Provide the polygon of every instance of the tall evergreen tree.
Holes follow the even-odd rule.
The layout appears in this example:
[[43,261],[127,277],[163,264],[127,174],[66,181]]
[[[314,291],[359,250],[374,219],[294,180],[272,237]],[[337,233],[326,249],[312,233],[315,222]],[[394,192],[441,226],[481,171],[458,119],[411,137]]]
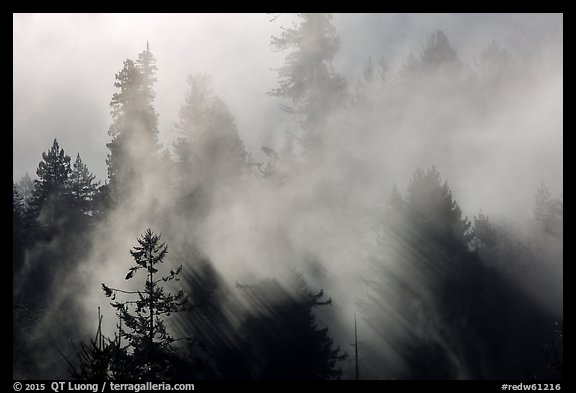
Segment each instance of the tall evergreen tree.
[[70,207],[72,211],[78,215],[88,216],[92,216],[94,212],[94,205],[96,201],[96,197],[98,190],[99,182],[95,182],[95,176],[89,170],[86,165],[82,160],[78,153],[70,175],[68,187],[70,194]]
[[147,45],[146,50],[140,54],[136,62],[129,59],[124,62],[124,66],[120,73],[116,74],[115,87],[120,90],[113,94],[111,102],[113,122],[109,130],[109,135],[113,138],[107,145],[110,151],[107,158],[109,183],[108,189],[112,199],[117,202],[127,191],[141,182],[142,174],[146,172],[145,167],[154,166],[158,151],[157,138],[158,131],[157,124],[157,115],[153,106],[154,96],[153,85],[156,79],[154,75],[156,71],[155,59]]
[[[237,129],[234,119],[225,103],[213,94],[210,85],[210,78],[206,75],[199,74],[188,77],[189,89],[179,113],[179,120],[175,127],[180,132],[175,144],[175,152],[181,180],[186,184],[191,180],[197,183],[213,178],[220,180],[224,177],[238,175],[246,165],[247,154]],[[191,179],[192,174],[196,175],[197,179]]]
[[109,381],[130,379],[131,375],[129,356],[125,348],[121,344],[121,338],[118,334],[112,339],[105,336],[102,331],[102,321],[103,317],[100,313],[100,307],[98,307],[98,326],[95,337],[90,339],[88,343],[80,343],[80,348],[76,350],[77,362],[72,361],[63,355],[68,365],[68,371],[73,379],[85,381]]
[[23,199],[18,190],[17,186],[13,183],[13,222],[19,223],[21,221],[24,214],[24,203]]
[[474,235],[474,245],[477,250],[480,250],[484,248],[495,248],[497,241],[497,234],[495,229],[493,225],[490,221],[487,215],[485,215],[481,212],[478,217],[474,217],[473,233]]
[[468,250],[468,244],[471,239],[470,222],[462,217],[461,210],[453,198],[447,182],[443,182],[435,167],[427,170],[417,168],[408,186],[405,200],[394,186],[385,221],[385,230],[380,238],[382,255],[374,260],[375,278],[369,281],[371,292],[365,305],[368,325],[381,337],[395,341],[408,366],[403,377],[421,379],[456,378],[455,364],[450,351],[455,349],[444,347],[444,340],[448,340],[448,335],[457,333],[449,331],[452,321],[466,316],[466,302],[458,300],[465,296],[472,255]]
[[507,84],[506,77],[510,77],[509,73],[512,61],[510,54],[507,50],[500,45],[497,41],[493,40],[489,45],[481,51],[479,58],[479,66],[481,74],[480,76],[487,85],[491,94],[499,94],[498,84],[503,85],[499,88],[501,89]]
[[420,231],[426,231],[429,236],[424,237],[443,243],[443,247],[447,247],[456,252],[465,252],[472,237],[470,230],[471,222],[466,218],[462,218],[462,212],[454,199],[446,181],[442,183],[440,173],[433,167],[425,171],[418,167],[412,178],[407,190],[407,202],[410,213],[410,223]]
[[[420,379],[475,378],[501,378],[506,375],[527,376],[537,371],[540,360],[536,343],[543,342],[549,317],[548,312],[526,295],[515,281],[507,278],[501,270],[508,261],[499,250],[501,242],[486,215],[476,216],[473,231],[468,220],[464,218],[446,183],[442,181],[436,168],[425,171],[419,168],[413,175],[404,200],[394,189],[381,241],[381,255],[375,258],[373,279],[368,282],[371,289],[365,303],[367,323],[381,338],[394,342],[399,355],[403,357],[407,365],[407,370],[396,370],[399,377]],[[476,246],[476,253],[469,249],[470,245]]]
[[[161,283],[178,279],[182,266],[175,270],[171,269],[169,274],[158,277],[159,268],[167,254],[167,245],[160,242],[160,236],[153,233],[149,228],[137,241],[139,245],[134,247],[130,252],[136,264],[128,270],[125,280],[132,279],[139,270],[144,270],[146,274],[144,290],[132,291],[125,291],[102,284],[105,295],[112,299],[111,305],[116,309],[121,322],[120,329],[120,336],[127,340],[132,352],[131,356],[132,378],[143,378],[147,380],[153,380],[176,377],[182,371],[182,367],[188,367],[185,360],[179,355],[173,344],[175,340],[168,332],[164,318],[185,309],[186,298],[182,289],[174,294],[165,292]],[[137,300],[116,301],[116,296],[120,294],[133,295]]]
[[548,187],[543,182],[536,193],[533,211],[538,229],[548,234],[555,235],[559,235],[563,233],[563,204],[562,200],[553,198],[552,197]]
[[328,328],[318,328],[314,312],[314,307],[331,304],[333,299],[324,300],[324,290],[314,293],[310,291],[301,273],[294,273],[286,289],[275,280],[267,280],[253,286],[238,286],[249,292],[252,311],[240,329],[245,344],[242,351],[249,366],[250,374],[249,378],[273,380],[311,380],[340,379],[341,371],[338,367],[338,361],[343,360],[347,355],[341,351],[339,346],[334,347],[334,342],[328,333]]
[[23,199],[24,204],[27,209],[29,202],[31,199],[34,188],[34,184],[27,171],[16,184],[17,189],[19,194]]
[[437,72],[448,73],[460,72],[464,67],[456,51],[451,45],[445,33],[441,30],[437,30],[429,36],[426,46],[422,50],[418,57],[411,55],[408,60],[403,71],[413,77],[426,74],[430,76],[438,76]]
[[13,182],[13,213],[12,217],[13,221],[13,229],[12,233],[13,241],[13,276],[19,271],[23,263],[24,243],[25,231],[24,226],[25,214],[23,198],[21,197],[15,184]]
[[299,115],[303,132],[302,141],[304,149],[315,151],[322,145],[322,133],[329,115],[343,102],[346,86],[345,79],[333,70],[332,61],[340,46],[340,42],[335,31],[330,14],[298,14],[301,23],[288,28],[283,27],[280,36],[272,38],[272,46],[275,51],[287,50],[291,51],[286,57],[284,66],[278,69],[279,77],[279,86],[271,91],[270,95],[285,98],[289,102],[284,108],[287,112]]
[[45,229],[56,224],[56,222],[64,217],[67,209],[69,200],[68,196],[67,183],[71,172],[70,163],[70,159],[60,147],[55,138],[53,144],[49,151],[42,154],[43,161],[38,164],[37,174],[38,178],[35,182],[35,186],[30,203],[30,218],[38,221],[40,227]]
[[237,293],[226,285],[224,278],[219,274],[210,260],[200,254],[196,247],[186,243],[178,245],[178,249],[172,251],[172,255],[190,266],[183,275],[183,285],[189,300],[194,306],[194,311],[189,313],[180,313],[176,318],[176,331],[181,335],[194,337],[194,345],[190,349],[190,355],[204,359],[200,363],[210,365],[210,378],[225,379],[247,378],[248,373],[240,347],[240,340],[237,324],[235,320],[243,305]]

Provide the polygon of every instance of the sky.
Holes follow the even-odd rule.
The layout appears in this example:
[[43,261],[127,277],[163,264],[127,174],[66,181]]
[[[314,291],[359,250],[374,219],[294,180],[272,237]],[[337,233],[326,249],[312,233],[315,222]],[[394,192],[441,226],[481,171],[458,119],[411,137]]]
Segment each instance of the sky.
[[[13,14],[13,179],[17,181],[27,171],[33,178],[42,152],[48,150],[55,137],[70,157],[80,153],[84,161],[100,181],[106,180],[107,131],[111,122],[109,102],[114,92],[114,77],[127,58],[135,59],[148,43],[157,60],[156,109],[159,116],[160,141],[169,146],[174,136],[174,127],[185,92],[187,75],[198,72],[210,74],[215,92],[230,108],[245,144],[254,157],[260,156],[260,145],[276,146],[289,122],[288,116],[279,109],[280,99],[265,94],[276,86],[277,74],[274,68],[281,66],[285,54],[272,52],[270,38],[297,18],[290,14]],[[334,24],[341,40],[341,48],[334,61],[335,70],[345,76],[352,91],[369,56],[386,59],[392,71],[398,70],[411,53],[419,53],[429,35],[438,28],[445,31],[452,45],[470,67],[474,67],[477,55],[493,40],[522,53],[538,50],[544,68],[547,58],[561,59],[563,14],[334,14]],[[559,193],[562,180],[551,180],[551,186]],[[552,171],[559,172],[557,163]],[[551,147],[557,150],[558,142]]]

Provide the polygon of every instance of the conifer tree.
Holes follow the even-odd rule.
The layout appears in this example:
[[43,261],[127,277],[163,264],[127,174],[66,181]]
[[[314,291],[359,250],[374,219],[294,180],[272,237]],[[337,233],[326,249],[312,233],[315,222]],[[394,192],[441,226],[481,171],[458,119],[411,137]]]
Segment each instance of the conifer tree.
[[22,198],[26,208],[27,208],[30,200],[32,196],[32,193],[34,189],[34,184],[27,171],[16,184],[17,189],[19,193]]
[[71,172],[70,163],[70,157],[65,154],[64,150],[60,148],[58,142],[55,138],[53,144],[49,151],[42,154],[43,160],[38,164],[37,174],[38,178],[35,182],[35,186],[30,203],[29,213],[32,220],[37,220],[40,227],[46,229],[53,226],[56,222],[66,216],[66,212],[68,205],[68,193],[67,186],[69,177]]
[[109,129],[109,135],[113,138],[107,145],[110,151],[107,158],[109,184],[106,189],[109,193],[112,201],[117,202],[135,187],[142,186],[142,174],[157,163],[158,156],[157,133],[157,115],[153,106],[154,94],[153,85],[156,79],[154,75],[156,71],[155,59],[147,45],[146,50],[139,54],[137,61],[127,59],[122,70],[116,76],[115,87],[119,89],[113,96],[110,104],[113,122]]
[[225,103],[212,92],[209,76],[201,74],[188,76],[189,88],[186,95],[184,104],[180,107],[179,120],[176,125],[179,135],[174,145],[179,173],[179,180],[185,183],[207,181],[211,179],[220,179],[239,175],[246,166],[247,153],[238,132],[234,119]]
[[285,59],[285,65],[278,69],[279,79],[279,86],[268,93],[271,95],[283,98],[288,102],[283,108],[288,112],[299,116],[303,133],[301,141],[304,149],[316,153],[322,144],[323,134],[329,115],[343,103],[346,87],[345,79],[333,70],[332,61],[340,46],[340,41],[332,24],[332,14],[313,13],[315,14],[298,14],[301,23],[288,28],[283,27],[280,36],[273,36],[271,44],[274,50],[278,51],[291,50]]
[[[128,271],[125,280],[132,279],[139,270],[145,271],[146,277],[143,290],[127,291],[102,284],[105,295],[112,300],[111,304],[117,311],[121,323],[119,329],[121,338],[126,339],[131,350],[131,370],[133,378],[142,378],[148,380],[156,380],[166,378],[171,378],[182,371],[182,367],[188,367],[187,363],[179,354],[173,344],[175,340],[167,331],[165,318],[186,309],[186,298],[182,289],[173,294],[165,292],[162,283],[179,280],[179,275],[182,270],[182,265],[165,276],[159,273],[159,268],[167,254],[167,245],[160,242],[160,237],[149,229],[137,240],[139,244],[130,251],[135,263]],[[133,296],[130,300],[122,301],[116,300],[118,295],[124,295]]]
[[24,237],[25,233],[24,228],[25,213],[23,200],[19,193],[15,184],[13,182],[13,229],[12,233],[13,241],[13,276],[19,271],[23,263],[24,243]]
[[95,182],[95,176],[89,170],[86,165],[78,154],[74,163],[69,180],[69,186],[71,208],[73,212],[78,213],[75,215],[92,216],[94,212],[94,205],[99,186],[99,182]]
[[301,273],[294,273],[290,279],[288,287],[284,287],[275,280],[266,280],[256,285],[236,285],[247,292],[253,309],[240,329],[245,344],[242,351],[245,356],[251,372],[250,378],[280,380],[311,380],[340,379],[341,371],[338,367],[338,362],[346,358],[347,354],[342,352],[339,346],[334,346],[334,340],[329,336],[327,327],[321,328],[317,326],[313,308],[332,304],[332,298],[325,300],[323,289],[316,293],[309,290]]

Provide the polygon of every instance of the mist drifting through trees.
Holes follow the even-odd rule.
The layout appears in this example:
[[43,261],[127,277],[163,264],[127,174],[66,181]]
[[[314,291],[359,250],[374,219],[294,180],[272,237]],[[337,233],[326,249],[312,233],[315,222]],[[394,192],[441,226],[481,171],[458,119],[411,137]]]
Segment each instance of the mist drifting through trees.
[[[554,379],[563,377],[563,62],[563,15],[550,14],[387,15],[383,14],[65,15],[14,14],[13,327],[13,378],[180,379]],[[103,35],[86,34],[85,23]],[[27,78],[30,63],[40,70]]]

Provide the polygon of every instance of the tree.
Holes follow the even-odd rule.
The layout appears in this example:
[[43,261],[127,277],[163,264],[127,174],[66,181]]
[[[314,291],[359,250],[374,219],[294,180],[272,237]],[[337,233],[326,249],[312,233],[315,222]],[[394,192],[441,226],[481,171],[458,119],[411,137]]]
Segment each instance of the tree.
[[12,233],[13,241],[13,277],[21,269],[23,262],[25,230],[24,226],[25,214],[23,198],[21,197],[15,184],[13,182],[13,229]]
[[365,64],[362,72],[363,78],[357,86],[354,96],[354,109],[367,112],[362,115],[366,116],[375,111],[380,111],[379,107],[389,106],[391,104],[386,102],[392,91],[392,85],[388,73],[389,70],[387,62],[382,58],[374,62],[370,56]]
[[57,221],[65,217],[68,199],[67,184],[71,172],[70,165],[70,159],[60,147],[55,138],[53,144],[49,151],[42,154],[43,161],[38,164],[37,174],[38,178],[35,182],[35,187],[32,193],[32,197],[30,201],[30,218],[38,221],[41,227],[45,229],[53,227]]
[[109,185],[109,191],[112,196],[112,200],[117,201],[135,186],[139,185],[141,181],[141,174],[147,172],[146,168],[154,166],[156,156],[158,152],[157,139],[158,130],[157,125],[157,115],[153,106],[154,93],[153,86],[155,79],[154,74],[156,70],[155,59],[147,46],[146,50],[140,53],[137,62],[127,59],[122,70],[116,76],[115,86],[119,91],[114,93],[110,105],[113,122],[109,129],[109,135],[113,138],[107,145],[110,151],[107,158]]
[[412,267],[421,273],[434,297],[430,305],[437,308],[439,313],[443,313],[442,318],[451,319],[457,315],[461,316],[469,311],[465,302],[453,297],[466,292],[470,287],[467,276],[475,268],[474,255],[468,247],[473,237],[470,220],[464,217],[448,186],[447,181],[442,182],[441,176],[434,166],[425,171],[419,168],[415,171],[407,188],[407,206],[405,219],[407,224],[405,232],[401,233],[401,239],[409,249],[405,252]]
[[[102,285],[105,295],[112,300],[111,304],[117,311],[121,324],[119,328],[120,336],[128,340],[128,344],[132,351],[130,359],[132,378],[142,378],[148,380],[155,380],[174,377],[181,373],[183,368],[189,367],[186,361],[181,357],[173,346],[174,338],[168,333],[164,318],[186,309],[186,299],[183,289],[174,294],[165,292],[161,284],[168,281],[179,280],[178,276],[182,270],[182,265],[175,270],[171,269],[169,274],[158,277],[158,265],[163,263],[167,253],[167,245],[160,242],[160,236],[153,233],[149,228],[137,241],[139,245],[134,247],[130,252],[136,264],[130,268],[126,276],[126,280],[132,279],[139,270],[144,270],[146,274],[146,279],[143,290],[133,291],[127,291]],[[117,294],[137,295],[136,300],[116,301]]]
[[422,50],[419,57],[410,56],[404,69],[404,73],[409,74],[412,78],[417,74],[428,73],[432,73],[431,76],[438,76],[437,72],[447,73],[462,72],[463,65],[456,52],[451,46],[446,34],[441,30],[437,30],[429,36],[426,46]]
[[129,357],[125,347],[121,346],[121,338],[118,334],[112,339],[105,336],[102,332],[102,322],[103,316],[100,315],[100,307],[98,307],[98,326],[95,337],[90,339],[88,343],[80,343],[80,349],[76,349],[77,360],[76,364],[61,353],[68,365],[68,370],[70,375],[73,379],[87,381],[108,381],[128,379],[130,376],[130,366]]
[[466,218],[462,218],[462,211],[454,199],[446,181],[442,183],[440,173],[433,167],[425,171],[419,167],[415,172],[407,189],[407,202],[412,226],[422,232],[426,232],[426,238],[443,243],[443,246],[451,248],[455,251],[462,252],[467,251],[469,242],[473,238],[470,230],[471,222]]
[[471,238],[470,223],[462,214],[446,182],[442,180],[437,170],[433,167],[427,170],[419,168],[415,171],[408,186],[405,200],[394,185],[382,232],[379,238],[380,254],[374,257],[374,275],[367,282],[370,288],[368,299],[363,306],[366,310],[367,323],[383,340],[394,340],[407,364],[407,370],[389,370],[401,375],[405,373],[407,378],[423,379],[452,378],[456,377],[454,358],[455,348],[446,348],[443,342],[451,342],[460,332],[455,321],[466,319],[469,281],[467,276],[472,268],[472,255],[467,248]]
[[367,61],[363,69],[364,82],[369,83],[373,82],[376,78],[376,76],[383,80],[384,78],[386,68],[380,66],[380,63],[375,67],[373,63],[371,55]]
[[564,334],[563,331],[563,320],[556,319],[554,322],[554,330],[547,342],[541,349],[547,361],[547,368],[551,369],[556,374],[555,376],[561,379],[564,377],[564,364],[563,341]]
[[177,334],[194,337],[194,345],[189,348],[189,355],[202,358],[197,363],[205,366],[206,370],[205,374],[210,378],[221,379],[229,379],[244,378],[248,375],[239,344],[241,342],[235,317],[231,318],[230,309],[236,314],[242,307],[241,301],[233,290],[228,287],[224,279],[218,272],[210,260],[199,252],[197,248],[189,243],[178,244],[178,249],[172,251],[172,255],[176,260],[187,261],[190,268],[183,273],[183,285],[189,300],[194,306],[194,313],[179,313],[174,324]]
[[535,194],[535,201],[533,210],[534,212],[534,218],[536,221],[538,229],[546,233],[552,235],[558,235],[563,233],[563,204],[562,200],[552,198],[548,187],[543,182]]
[[76,213],[76,216],[92,216],[94,212],[94,206],[99,185],[99,182],[95,182],[95,175],[92,174],[82,160],[79,153],[73,165],[68,185],[70,194],[71,206],[72,211]]
[[[394,370],[397,376],[414,379],[485,378],[527,377],[538,371],[541,355],[538,351],[538,344],[544,340],[550,312],[523,291],[516,276],[512,279],[504,272],[510,260],[503,254],[502,233],[495,231],[487,216],[481,213],[475,220],[473,231],[454,199],[450,190],[434,167],[428,170],[417,169],[410,181],[405,199],[394,189],[386,217],[384,230],[380,238],[379,255],[374,256],[374,272],[370,280],[366,280],[370,288],[367,299],[363,304],[368,325],[384,340],[395,343],[398,352],[406,362],[408,368]],[[477,251],[480,246],[483,252],[473,252],[470,248],[471,239]],[[378,354],[381,363],[388,354]]]
[[27,171],[16,184],[18,192],[23,199],[24,204],[27,209],[30,200],[32,196],[32,193],[34,189],[34,184],[29,175]]
[[342,371],[337,367],[337,362],[343,360],[347,355],[341,351],[339,346],[334,347],[334,341],[328,334],[328,328],[319,328],[316,323],[313,309],[317,306],[332,304],[332,299],[324,300],[324,290],[314,293],[308,289],[302,274],[296,272],[291,278],[286,289],[275,280],[265,280],[256,285],[247,286],[238,284],[236,285],[247,292],[252,310],[240,328],[240,332],[244,343],[240,352],[246,357],[243,364],[249,364],[250,378],[280,380],[314,380],[339,379]]
[[488,216],[481,212],[478,217],[474,217],[474,223],[472,231],[474,235],[474,245],[476,250],[480,250],[486,247],[490,249],[496,248],[497,240],[497,234],[495,228],[489,220]]
[[268,93],[287,100],[289,104],[283,107],[287,112],[299,115],[301,119],[301,125],[304,133],[301,141],[305,150],[317,151],[322,142],[322,133],[329,115],[342,104],[345,95],[346,83],[343,77],[333,71],[332,61],[340,46],[340,42],[335,31],[330,14],[314,14],[297,14],[301,20],[299,24],[288,28],[283,28],[279,37],[273,36],[271,44],[274,50],[292,50],[286,57],[284,66],[278,69],[279,77],[279,86]]
[[19,193],[17,186],[13,183],[13,223],[17,223],[20,224],[22,220],[24,213],[24,203],[23,199]]
[[[246,166],[247,153],[238,132],[234,119],[225,103],[213,94],[210,85],[210,78],[206,75],[198,74],[187,78],[189,89],[186,94],[185,101],[180,109],[178,122],[175,126],[179,132],[179,136],[176,141],[174,147],[181,180],[187,183],[191,180],[197,183],[211,179],[220,179],[238,175]],[[191,172],[196,174],[197,179],[192,179]]]
[[[488,47],[484,48],[481,52],[478,61],[481,74],[481,77],[492,95],[499,93],[500,91],[507,83],[506,79],[510,77],[509,71],[511,70],[512,63],[510,53],[496,41],[492,40]],[[498,88],[499,83],[502,87]]]

